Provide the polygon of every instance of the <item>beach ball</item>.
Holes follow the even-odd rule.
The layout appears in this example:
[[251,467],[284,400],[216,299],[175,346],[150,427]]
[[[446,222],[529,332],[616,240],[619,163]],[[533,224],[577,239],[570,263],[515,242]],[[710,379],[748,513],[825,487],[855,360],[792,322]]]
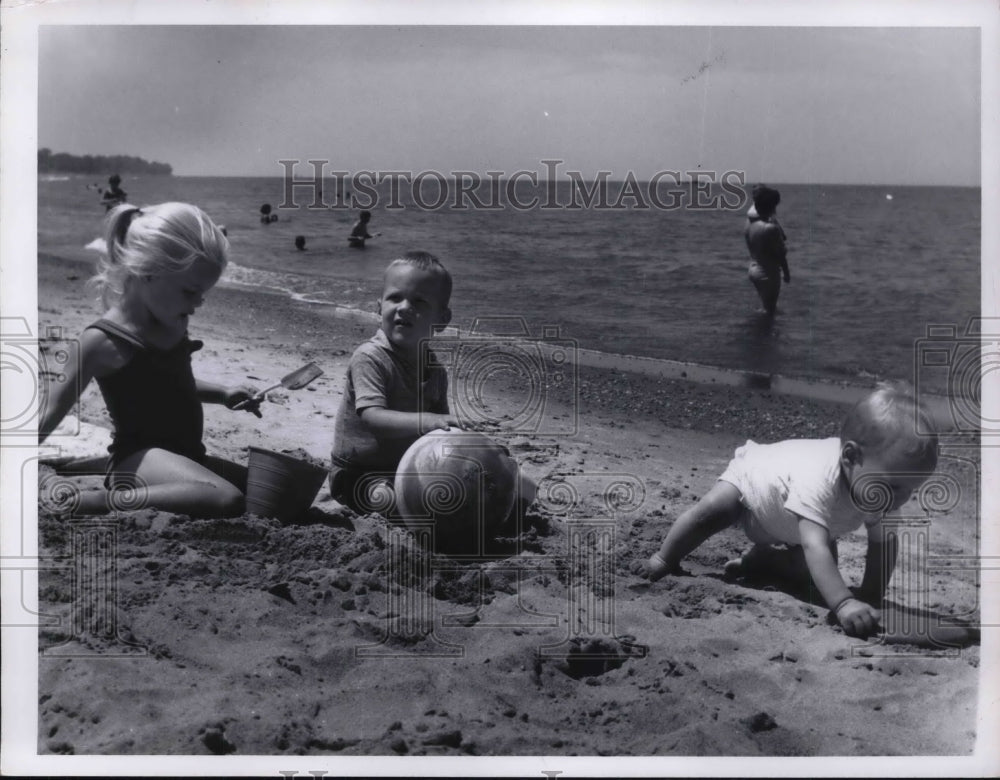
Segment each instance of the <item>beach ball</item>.
[[481,433],[450,429],[434,431],[423,436],[411,445],[400,461],[394,483],[397,512],[404,524],[422,541],[438,553],[448,555],[475,554],[496,534],[510,514],[516,499],[518,467],[505,448]]

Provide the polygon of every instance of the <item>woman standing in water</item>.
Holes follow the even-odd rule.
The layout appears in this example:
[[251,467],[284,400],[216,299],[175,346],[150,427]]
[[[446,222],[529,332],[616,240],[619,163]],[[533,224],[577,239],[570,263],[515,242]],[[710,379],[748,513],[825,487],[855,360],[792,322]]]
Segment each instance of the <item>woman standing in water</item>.
[[752,189],[753,207],[748,211],[745,238],[752,259],[747,274],[757,290],[767,315],[775,314],[783,275],[784,283],[790,283],[790,276],[786,257],[785,234],[775,216],[776,209],[780,201],[780,191],[759,183]]

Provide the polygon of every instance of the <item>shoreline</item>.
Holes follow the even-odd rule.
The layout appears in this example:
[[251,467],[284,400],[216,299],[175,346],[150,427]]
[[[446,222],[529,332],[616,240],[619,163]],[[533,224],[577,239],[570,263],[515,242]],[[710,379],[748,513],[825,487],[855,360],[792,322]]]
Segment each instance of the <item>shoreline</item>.
[[[871,385],[820,377],[798,376],[741,369],[623,353],[613,353],[577,346],[574,350],[579,367],[615,372],[626,372],[667,379],[685,380],[701,384],[715,384],[754,390],[768,391],[780,396],[792,396],[815,401],[849,405],[859,400],[871,389]],[[249,294],[283,298],[315,308],[319,316],[367,324],[377,327],[377,315],[362,309],[310,299],[310,293],[295,293],[285,288],[262,285],[236,280],[224,280],[224,284],[216,289],[235,289]],[[504,339],[536,347],[550,353],[561,348],[549,344],[544,338],[500,335]],[[42,252],[39,258],[52,262],[86,265],[85,259]],[[471,334],[449,326],[443,333],[460,338],[468,338]],[[946,398],[938,394],[926,394],[937,405],[947,402]],[[487,337],[497,334],[482,333]]]
[[[667,371],[650,370],[664,360],[608,356],[592,360],[586,358],[605,354],[579,349],[585,358],[578,361],[575,377],[559,386],[546,385],[543,401],[574,413],[578,419],[593,414],[612,423],[631,424],[641,417],[670,428],[702,430],[709,433],[744,430],[747,437],[762,440],[836,435],[847,403],[864,388],[853,387],[846,398],[811,398],[783,394],[743,379],[745,372],[707,367],[703,373],[693,364],[667,362]],[[373,334],[378,325],[376,316],[357,310],[315,305],[290,298],[285,292],[235,286],[216,286],[205,305],[192,320],[192,333],[205,339],[209,349],[219,337],[229,342],[232,333],[246,333],[249,342],[266,342],[259,322],[268,320],[267,332],[287,344],[303,344],[302,355],[328,366],[330,358],[347,360],[355,347]],[[73,277],[82,285],[87,277],[78,276],[81,260],[42,254],[39,265],[39,279]],[[500,396],[505,392],[530,394],[536,390],[500,378],[494,396]],[[74,336],[88,323],[79,318],[63,331]],[[93,320],[99,316],[96,299],[93,303]],[[39,308],[44,309],[46,300],[39,294]],[[565,433],[564,427],[556,424],[557,434]],[[287,373],[298,366],[288,362]],[[330,338],[328,351],[321,345]],[[691,365],[693,374],[683,376]]]

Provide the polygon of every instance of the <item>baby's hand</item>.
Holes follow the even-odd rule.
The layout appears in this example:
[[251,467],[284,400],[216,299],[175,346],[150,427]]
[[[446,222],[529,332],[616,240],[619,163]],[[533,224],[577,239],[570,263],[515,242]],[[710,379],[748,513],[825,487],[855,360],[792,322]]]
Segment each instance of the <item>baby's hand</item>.
[[847,635],[864,639],[877,633],[881,616],[879,611],[868,604],[855,598],[850,598],[841,603],[836,610],[837,619]]
[[260,411],[260,401],[255,398],[257,391],[255,388],[248,386],[236,386],[238,387],[227,388],[225,392],[225,406],[229,409],[238,409],[252,413],[259,418],[263,417]]
[[877,594],[872,592],[864,591],[859,587],[849,587],[850,590],[855,598],[872,606],[877,609],[879,608],[883,600],[882,594]]
[[668,573],[668,567],[665,561],[660,557],[658,553],[654,553],[647,561],[637,563],[632,569],[632,573],[636,574],[654,582],[660,579]]

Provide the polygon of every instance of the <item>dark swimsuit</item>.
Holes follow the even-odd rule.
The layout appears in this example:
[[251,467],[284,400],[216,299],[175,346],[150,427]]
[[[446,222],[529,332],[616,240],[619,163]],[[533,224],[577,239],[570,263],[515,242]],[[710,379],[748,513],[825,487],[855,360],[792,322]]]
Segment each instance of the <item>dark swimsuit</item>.
[[207,451],[202,443],[203,412],[191,366],[191,354],[203,346],[202,342],[189,339],[186,334],[178,344],[167,350],[155,348],[116,323],[101,318],[89,327],[100,330],[119,345],[126,344],[134,354],[120,370],[97,380],[114,426],[108,469],[110,475],[127,456],[149,448],[160,448],[179,454],[201,464]]

